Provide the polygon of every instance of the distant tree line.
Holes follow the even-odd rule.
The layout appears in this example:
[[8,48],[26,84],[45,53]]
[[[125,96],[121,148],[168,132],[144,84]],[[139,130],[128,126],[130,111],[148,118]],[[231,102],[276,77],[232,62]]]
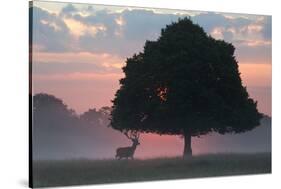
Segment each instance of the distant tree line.
[[[99,109],[93,108],[79,115],[74,110],[70,108],[60,99],[50,94],[41,93],[39,94],[35,94],[32,98],[32,127],[31,134],[33,138],[33,159],[52,159],[88,157],[103,155],[108,152],[98,152],[101,146],[108,146],[109,149],[113,144],[108,140],[113,134],[116,138],[117,130],[115,134],[113,129],[108,127],[110,107],[103,107]],[[100,133],[108,133],[105,135]],[[100,154],[93,154],[95,152]]]
[[45,123],[49,123],[53,124],[58,124],[62,122],[67,122],[71,123],[80,121],[85,123],[86,122],[94,126],[105,126],[109,124],[109,119],[111,108],[106,106],[99,109],[94,108],[90,109],[83,113],[79,115],[74,110],[70,108],[60,99],[52,95],[44,93],[40,93],[33,96],[33,117],[35,122],[40,121],[40,122],[45,121]]

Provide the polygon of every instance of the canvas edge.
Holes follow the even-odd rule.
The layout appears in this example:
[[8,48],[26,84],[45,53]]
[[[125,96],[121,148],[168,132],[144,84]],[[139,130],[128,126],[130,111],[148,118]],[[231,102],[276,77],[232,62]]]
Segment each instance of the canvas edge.
[[29,91],[28,98],[29,116],[28,120],[29,124],[28,134],[29,146],[29,158],[28,156],[29,161],[28,165],[29,169],[28,171],[29,176],[28,181],[28,186],[31,188],[33,188],[33,136],[33,132],[32,128],[33,124],[32,108],[32,52],[33,32],[33,12],[31,8],[33,5],[33,1],[29,1],[28,3],[29,21],[29,41],[28,39],[29,43],[29,69],[28,73],[29,81]]

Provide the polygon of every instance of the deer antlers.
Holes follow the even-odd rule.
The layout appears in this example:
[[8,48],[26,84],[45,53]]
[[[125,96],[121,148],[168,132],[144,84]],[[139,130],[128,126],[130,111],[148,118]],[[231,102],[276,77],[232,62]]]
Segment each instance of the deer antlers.
[[137,139],[138,141],[140,133],[136,131],[130,131],[132,132],[126,131],[125,130],[124,134],[127,138],[133,140]]

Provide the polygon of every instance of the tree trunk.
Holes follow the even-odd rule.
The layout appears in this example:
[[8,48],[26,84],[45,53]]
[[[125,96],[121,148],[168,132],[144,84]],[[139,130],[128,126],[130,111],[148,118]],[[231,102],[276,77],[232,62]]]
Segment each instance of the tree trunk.
[[183,156],[184,158],[189,157],[193,156],[192,155],[191,140],[191,134],[188,132],[187,134],[185,131],[184,136],[184,149]]

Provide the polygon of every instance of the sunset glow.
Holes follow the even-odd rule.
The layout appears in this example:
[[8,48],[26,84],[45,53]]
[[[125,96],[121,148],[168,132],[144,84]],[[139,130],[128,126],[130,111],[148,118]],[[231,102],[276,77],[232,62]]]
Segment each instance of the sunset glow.
[[258,87],[262,87],[271,86],[271,82],[272,68],[271,64],[260,64],[246,63],[242,63],[240,64],[239,65],[239,70],[241,73],[241,77],[244,85],[250,87],[254,87],[252,86]]
[[157,88],[156,92],[157,90],[157,95],[160,99],[162,101],[166,101],[167,100],[167,96],[168,88],[166,87],[161,87]]

